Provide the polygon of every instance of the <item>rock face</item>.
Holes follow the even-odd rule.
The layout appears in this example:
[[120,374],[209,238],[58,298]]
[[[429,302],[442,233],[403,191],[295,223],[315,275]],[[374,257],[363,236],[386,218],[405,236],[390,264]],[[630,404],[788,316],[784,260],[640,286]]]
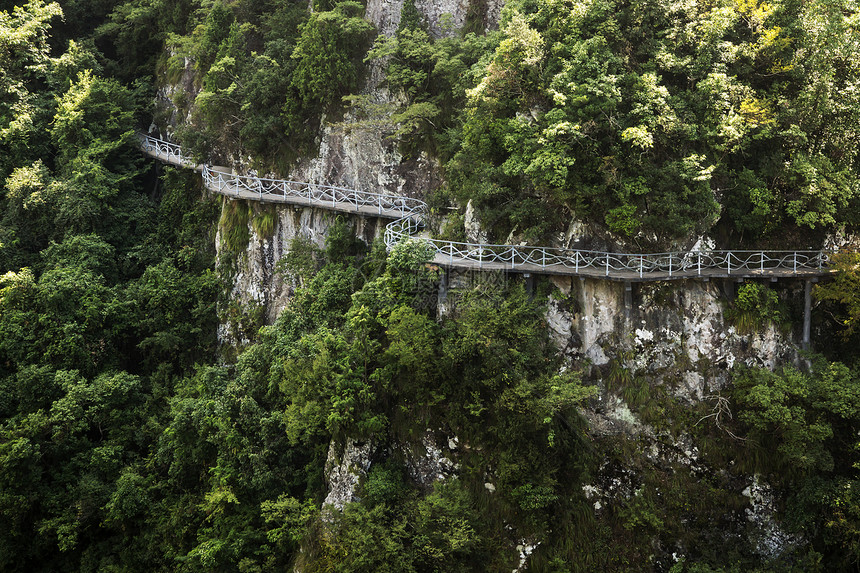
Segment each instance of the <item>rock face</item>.
[[[306,181],[395,196],[425,197],[441,184],[439,163],[423,153],[415,159],[405,160],[399,152],[396,143],[387,138],[394,130],[394,126],[369,126],[361,124],[347,128],[340,124],[324,128],[318,156],[300,161],[290,174],[291,180]],[[351,121],[349,114],[345,121]]]
[[367,0],[365,18],[372,23],[380,34],[387,36],[393,36],[400,24],[403,0]]
[[[285,206],[274,207],[277,217],[273,236],[266,238],[260,237],[249,222],[250,238],[247,249],[237,261],[231,292],[231,299],[243,305],[258,304],[265,308],[265,322],[271,324],[288,304],[297,285],[295,278],[280,269],[278,264],[289,251],[293,240],[299,238],[308,240],[318,247],[323,249],[328,231],[339,215],[333,212],[322,209]],[[358,237],[369,244],[384,231],[384,226],[388,221],[376,218],[346,216]]]
[[[607,507],[635,506],[644,489],[645,476],[689,475],[692,481],[708,478],[746,505],[745,509],[725,510],[722,527],[710,534],[726,543],[744,542],[762,557],[772,559],[791,551],[803,541],[785,532],[779,525],[775,493],[755,475],[745,480],[722,469],[710,467],[700,459],[699,449],[690,435],[692,428],[670,428],[660,420],[644,421],[634,401],[647,401],[649,395],[662,395],[682,410],[707,403],[706,414],[699,422],[719,426],[719,416],[730,417],[729,402],[720,394],[730,384],[732,368],[741,365],[771,368],[800,363],[799,350],[790,333],[770,324],[758,332],[742,333],[727,319],[725,310],[736,283],[685,281],[632,285],[629,292],[624,283],[587,279],[553,278],[557,290],[548,304],[546,319],[549,332],[559,349],[573,364],[586,364],[584,378],[598,387],[599,394],[580,411],[589,425],[589,434],[602,449],[623,443],[628,452],[624,458],[604,462],[595,476],[594,482],[585,486],[583,492],[598,514]],[[664,570],[686,554],[684,546],[655,548],[655,562]],[[799,293],[786,290],[787,297],[797,297]]]
[[193,101],[199,90],[195,81],[195,69],[193,60],[185,57],[182,75],[176,83],[165,82],[156,92],[155,111],[155,122],[150,129],[151,133],[155,131],[155,124],[166,126],[164,132],[159,134],[161,137],[170,138],[176,126],[189,121],[190,117],[190,112],[183,116],[180,112],[176,102],[185,101]]
[[771,368],[776,365],[798,362],[797,349],[788,334],[769,324],[759,333],[741,334],[726,318],[724,312],[726,297],[721,288],[735,288],[733,283],[690,281],[632,284],[628,293],[624,283],[600,280],[557,277],[552,279],[559,291],[551,298],[547,314],[547,322],[551,335],[561,350],[573,359],[587,358],[593,368],[620,361],[634,375],[649,375],[661,382],[670,382],[678,387],[678,395],[692,403],[699,401],[707,394],[722,389],[728,382],[728,371],[738,364]]
[[[432,35],[436,38],[455,34],[465,24],[470,8],[474,4],[474,12],[481,16],[486,30],[498,28],[504,1],[502,0],[430,0],[414,0],[414,5]],[[400,24],[404,0],[368,0],[365,17],[374,24],[379,33],[388,36],[393,36]]]
[[374,452],[374,445],[370,442],[360,442],[349,439],[340,452],[334,443],[330,445],[327,457],[325,475],[330,489],[323,506],[340,511],[348,503],[356,501],[355,493],[361,479],[365,476],[371,465],[371,457]]
[[[422,438],[420,449],[417,444],[413,447],[404,446],[402,449],[409,476],[414,482],[426,488],[432,487],[433,483],[455,476],[459,467],[455,464],[445,455],[440,447],[436,444],[432,430],[428,428]],[[448,440],[448,450],[456,451],[458,439],[455,437]]]
[[749,499],[750,508],[746,509],[746,518],[753,527],[753,541],[757,553],[763,557],[773,559],[798,546],[803,540],[797,536],[790,534],[781,529],[776,518],[777,510],[777,501],[770,486],[761,480],[760,476],[754,475],[749,486],[741,493]]
[[464,26],[470,0],[415,0],[415,7],[424,18],[432,35],[439,37],[451,35]]

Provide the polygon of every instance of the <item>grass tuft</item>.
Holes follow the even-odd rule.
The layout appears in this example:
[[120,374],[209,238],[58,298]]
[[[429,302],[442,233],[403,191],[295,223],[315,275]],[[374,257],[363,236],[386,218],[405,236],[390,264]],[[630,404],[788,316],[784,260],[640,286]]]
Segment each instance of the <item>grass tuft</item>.
[[254,214],[251,224],[257,236],[264,240],[270,239],[274,234],[277,223],[277,214],[276,209],[272,206],[262,206],[260,211]]
[[250,238],[250,234],[248,226],[249,216],[250,209],[247,202],[242,200],[234,200],[224,197],[222,205],[222,211],[219,223],[219,228],[222,248],[233,253],[239,253],[247,249],[248,242]]

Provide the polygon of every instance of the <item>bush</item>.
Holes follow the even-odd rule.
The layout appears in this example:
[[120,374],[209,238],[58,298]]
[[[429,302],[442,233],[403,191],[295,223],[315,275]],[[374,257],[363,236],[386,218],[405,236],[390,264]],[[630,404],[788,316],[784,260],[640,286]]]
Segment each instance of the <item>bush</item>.
[[769,324],[779,325],[784,322],[785,318],[777,293],[758,283],[746,283],[738,289],[737,297],[727,314],[729,318],[741,333],[752,333]]
[[246,201],[238,200],[232,200],[224,197],[219,227],[221,238],[221,244],[226,250],[235,254],[242,252],[246,249],[250,238],[250,234],[248,226],[250,209]]

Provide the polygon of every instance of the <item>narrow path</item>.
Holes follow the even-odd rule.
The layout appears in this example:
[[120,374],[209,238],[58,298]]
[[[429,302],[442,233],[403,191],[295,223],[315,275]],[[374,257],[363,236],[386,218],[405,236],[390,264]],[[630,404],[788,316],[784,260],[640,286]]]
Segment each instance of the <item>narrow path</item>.
[[250,200],[316,207],[342,212],[395,219],[386,226],[385,243],[389,249],[402,240],[418,240],[432,246],[435,252],[433,263],[450,268],[577,276],[631,282],[683,279],[816,277],[830,274],[829,263],[830,253],[819,251],[699,251],[631,254],[534,246],[467,243],[433,239],[419,234],[427,204],[417,199],[378,194],[319,184],[234,175],[229,168],[196,163],[183,155],[180,146],[142,134],[139,142],[144,153],[167,163],[200,171],[207,188],[225,196]]

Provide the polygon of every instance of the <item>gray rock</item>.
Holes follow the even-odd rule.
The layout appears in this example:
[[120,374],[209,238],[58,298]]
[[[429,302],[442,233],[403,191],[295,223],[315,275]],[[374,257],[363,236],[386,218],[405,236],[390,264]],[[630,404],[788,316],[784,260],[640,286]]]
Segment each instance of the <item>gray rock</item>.
[[333,441],[330,445],[326,462],[325,475],[329,490],[323,505],[323,509],[342,511],[344,506],[348,503],[357,501],[356,490],[360,482],[361,478],[365,476],[371,465],[371,457],[376,449],[371,442],[362,442],[350,439],[343,446],[342,452],[338,452],[339,448]]

